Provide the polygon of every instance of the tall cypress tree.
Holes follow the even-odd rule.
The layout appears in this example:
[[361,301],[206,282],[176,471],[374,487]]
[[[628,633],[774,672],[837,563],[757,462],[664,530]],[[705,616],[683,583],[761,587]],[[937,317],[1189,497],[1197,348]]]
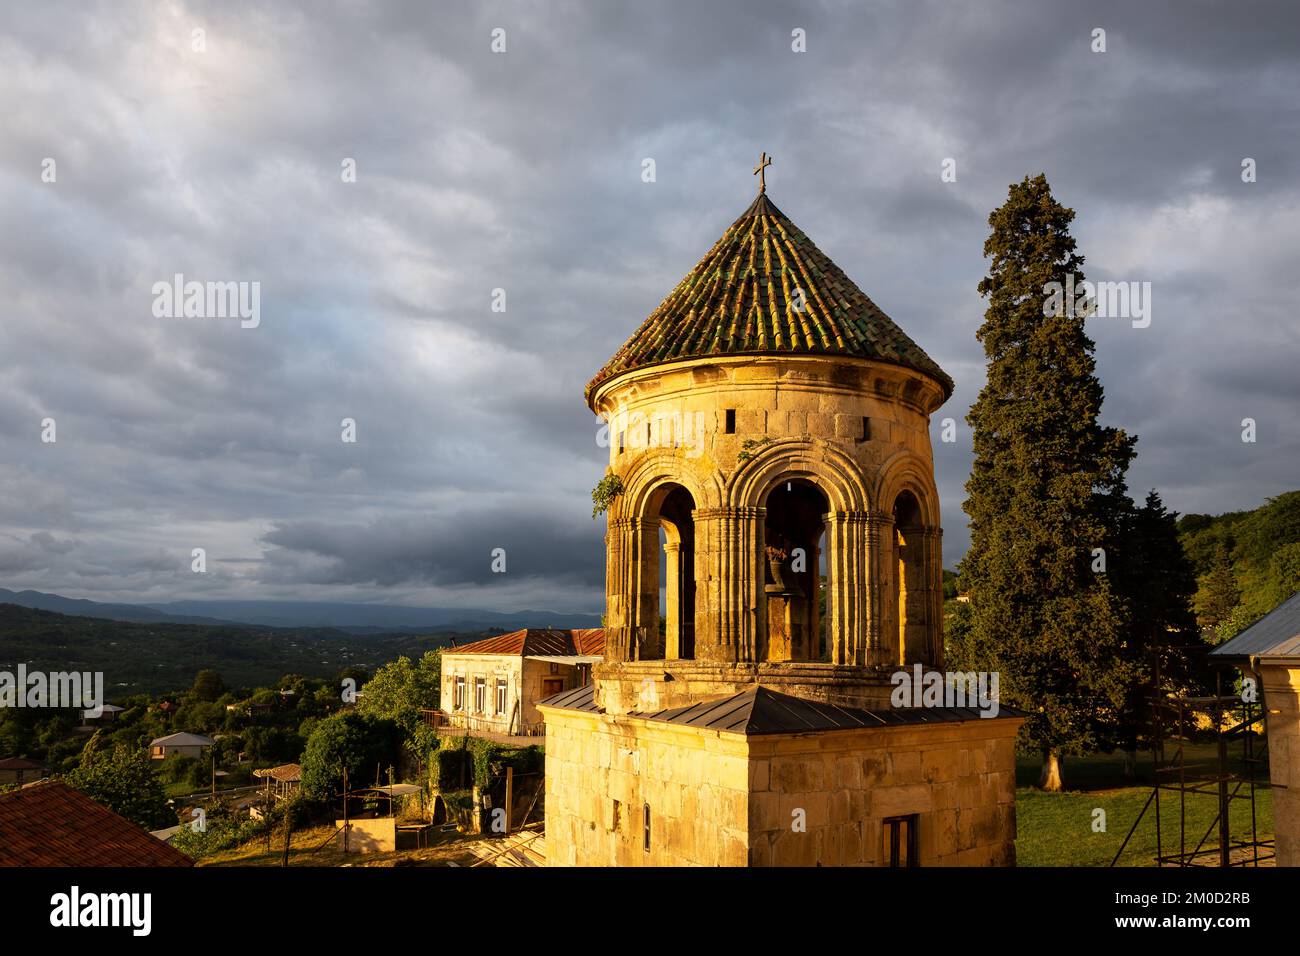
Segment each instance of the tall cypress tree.
[[969,649],[980,669],[999,671],[1002,701],[1029,712],[1021,745],[1043,755],[1042,788],[1061,790],[1063,756],[1113,747],[1127,688],[1137,676],[1122,650],[1127,608],[1106,574],[1106,553],[1117,543],[1117,519],[1127,508],[1124,479],[1136,439],[1098,423],[1104,391],[1095,374],[1094,344],[1085,333],[1083,315],[1068,306],[1044,315],[1052,282],[1062,289],[1081,283],[1083,260],[1068,229],[1075,212],[1057,203],[1044,174],[1010,186],[1008,201],[989,215],[991,232],[983,250],[992,263],[978,290],[989,302],[978,336],[988,357],[988,380],[966,419],[973,429],[975,458],[964,507],[970,519],[971,545],[959,569],[971,604]]

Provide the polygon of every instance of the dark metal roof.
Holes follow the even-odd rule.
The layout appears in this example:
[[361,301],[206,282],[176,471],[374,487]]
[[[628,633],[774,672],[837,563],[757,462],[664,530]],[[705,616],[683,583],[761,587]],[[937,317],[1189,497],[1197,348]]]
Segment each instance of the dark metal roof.
[[[725,698],[654,712],[631,712],[629,716],[753,736],[967,721],[1026,716],[1020,711],[1002,704],[996,718],[983,718],[978,708],[929,707],[869,710],[807,700],[758,686]],[[568,690],[539,701],[538,705],[589,712],[602,713],[595,701],[595,684]]]
[[590,683],[581,687],[566,690],[538,701],[537,705],[589,712],[602,712],[595,702],[595,685]]
[[[982,718],[980,710],[973,708],[907,708],[883,710],[867,710],[807,700],[757,686],[727,698],[657,712],[633,714],[648,719],[749,735],[780,734],[965,721]],[[1021,713],[1009,707],[1000,707],[998,717],[1019,717]]]
[[1210,652],[1210,656],[1221,659],[1244,659],[1254,657],[1280,657],[1300,659],[1300,592],[1297,592],[1258,621],[1231,639]]

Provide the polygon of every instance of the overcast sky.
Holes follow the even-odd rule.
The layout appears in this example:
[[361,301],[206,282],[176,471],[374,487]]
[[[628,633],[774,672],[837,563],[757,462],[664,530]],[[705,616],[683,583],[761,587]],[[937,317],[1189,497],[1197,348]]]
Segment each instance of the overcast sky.
[[[118,602],[227,597],[597,610],[603,595],[603,522],[591,521],[589,494],[607,461],[582,386],[751,201],[759,151],[775,157],[767,177],[771,198],[958,382],[933,429],[949,568],[967,546],[962,488],[971,462],[965,414],[983,382],[980,281],[988,213],[1024,175],[1045,171],[1059,200],[1078,211],[1074,227],[1089,278],[1152,283],[1151,326],[1092,319],[1107,420],[1140,436],[1129,485],[1136,496],[1154,485],[1179,512],[1245,509],[1300,485],[1300,180],[1300,5],[1239,3],[885,3],[241,3],[6,4],[0,30],[0,585]],[[260,283],[260,322],[155,316],[153,284],[185,278]],[[940,418],[959,421],[957,443],[939,443]],[[507,574],[490,573],[490,551],[506,548]],[[356,419],[357,443],[341,442],[341,419]],[[207,549],[207,573],[190,571],[194,547]],[[1258,441],[1241,442],[1244,417],[1258,421]],[[1256,160],[1257,183],[1241,181],[1245,157]],[[1093,29],[1105,29],[1106,52],[1091,52]],[[940,180],[945,158],[956,160],[956,183]],[[491,311],[495,288],[506,289],[506,312]],[[806,53],[791,50],[794,29],[806,30]],[[642,182],[643,159],[655,159],[656,182]],[[505,53],[492,52],[493,29],[505,30]],[[41,441],[45,418],[54,418],[56,442]]]

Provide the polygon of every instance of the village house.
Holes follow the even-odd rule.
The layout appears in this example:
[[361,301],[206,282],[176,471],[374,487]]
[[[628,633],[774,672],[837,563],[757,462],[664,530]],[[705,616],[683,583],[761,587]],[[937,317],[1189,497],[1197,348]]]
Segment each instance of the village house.
[[201,735],[183,732],[154,739],[149,745],[149,754],[152,759],[163,759],[174,754],[200,759],[215,743],[212,739]]
[[41,762],[21,757],[0,758],[0,785],[15,785],[22,786],[43,779],[49,775],[49,768]]
[[589,680],[590,668],[601,660],[605,641],[603,629],[552,629],[528,628],[442,651],[441,659],[441,709],[426,712],[426,718],[436,725],[511,736],[538,736],[544,731],[542,714],[535,708],[538,700],[582,685]]
[[1245,676],[1254,679],[1263,706],[1269,758],[1268,762],[1275,827],[1275,853],[1277,866],[1300,866],[1300,591],[1267,615],[1210,652],[1210,660],[1237,666]]
[[[919,664],[929,673],[943,668],[941,528],[930,436],[931,415],[953,395],[953,381],[769,200],[761,178],[759,196],[586,387],[587,405],[610,424],[605,653],[590,683],[540,702],[546,733],[546,849],[549,865],[860,866],[1013,865],[1015,859],[1014,744],[1023,717],[1010,709],[955,706],[894,707],[891,675]],[[701,422],[687,441],[674,423]]]
[[115,723],[119,715],[126,709],[120,706],[106,703],[100,706],[98,714],[92,710],[83,710],[82,719],[88,724],[108,724]]

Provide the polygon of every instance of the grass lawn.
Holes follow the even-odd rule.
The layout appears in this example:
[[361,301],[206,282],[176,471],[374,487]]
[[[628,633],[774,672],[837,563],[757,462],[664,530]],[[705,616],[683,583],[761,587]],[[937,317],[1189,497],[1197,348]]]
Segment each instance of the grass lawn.
[[[1040,768],[1038,760],[1022,758],[1017,762],[1017,866],[1108,866],[1150,796],[1152,773],[1150,754],[1138,754],[1138,782],[1126,784],[1122,776],[1123,756],[1119,753],[1068,759],[1065,766],[1066,793],[1052,794],[1034,789]],[[1194,848],[1217,818],[1217,797],[1212,794],[1186,796],[1186,850]],[[1153,866],[1156,852],[1155,804],[1151,805],[1120,860],[1122,866]],[[1161,790],[1160,813],[1163,849],[1166,854],[1179,851],[1179,793]],[[1255,811],[1259,836],[1273,836],[1272,800],[1265,773],[1261,773],[1256,789]],[[1250,808],[1248,800],[1233,800],[1230,813],[1232,839],[1250,839]],[[1214,744],[1189,744],[1186,749],[1188,766],[1212,766],[1215,759]],[[1106,811],[1106,832],[1093,832],[1094,809]],[[1230,770],[1240,766],[1240,747],[1230,750]],[[1217,847],[1217,823],[1204,848]],[[1214,858],[1206,857],[1200,862],[1213,864]],[[1249,793],[1244,784],[1239,794]]]

